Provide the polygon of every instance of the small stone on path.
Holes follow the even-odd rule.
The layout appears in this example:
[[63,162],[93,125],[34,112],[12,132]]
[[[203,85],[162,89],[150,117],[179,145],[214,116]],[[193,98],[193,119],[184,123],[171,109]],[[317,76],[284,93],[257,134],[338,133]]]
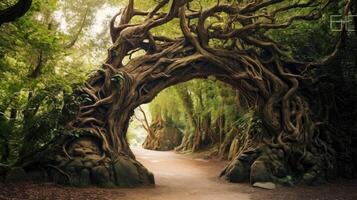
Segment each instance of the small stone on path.
[[270,182],[257,182],[253,184],[254,187],[258,187],[260,188],[267,189],[271,190],[276,188],[276,185],[274,183]]

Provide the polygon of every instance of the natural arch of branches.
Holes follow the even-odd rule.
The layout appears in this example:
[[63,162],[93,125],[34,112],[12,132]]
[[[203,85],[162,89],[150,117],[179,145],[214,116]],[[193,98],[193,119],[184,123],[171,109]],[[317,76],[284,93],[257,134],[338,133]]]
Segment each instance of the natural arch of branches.
[[[286,49],[268,36],[267,31],[274,29],[282,29],[290,27],[295,21],[303,20],[310,21],[320,19],[322,10],[329,5],[330,1],[318,1],[312,0],[301,3],[286,4],[287,0],[261,0],[244,3],[219,3],[209,8],[193,9],[191,5],[196,1],[180,0],[162,0],[151,11],[147,12],[135,9],[133,0],[129,0],[128,6],[111,20],[111,33],[113,45],[108,52],[108,57],[101,69],[94,73],[67,103],[68,110],[78,109],[71,119],[63,118],[66,124],[66,132],[36,154],[37,161],[32,154],[19,161],[27,171],[38,170],[40,165],[53,181],[78,185],[84,184],[115,185],[132,185],[154,183],[152,174],[137,162],[127,143],[126,136],[129,121],[135,108],[144,103],[149,103],[162,89],[191,79],[212,76],[237,88],[252,104],[259,106],[255,118],[263,122],[260,131],[251,133],[241,140],[237,157],[223,170],[221,175],[234,182],[249,180],[253,182],[260,181],[284,182],[285,178],[292,173],[299,174],[303,180],[310,181],[318,177],[323,177],[334,167],[335,153],[319,132],[317,119],[313,119],[308,103],[299,92],[300,83],[310,78],[303,74],[309,68],[324,65],[333,59],[346,36],[344,31],[333,52],[323,60],[314,62],[297,61],[289,56]],[[178,18],[182,36],[175,38],[153,34],[152,29],[163,25]],[[138,50],[144,50],[146,54],[130,59],[126,64],[123,59],[129,57]],[[291,16],[283,21],[276,16],[285,12],[292,12]],[[133,17],[142,17],[142,22],[137,24],[131,22]],[[294,15],[296,9],[305,10],[304,15]],[[346,1],[345,14],[349,11],[350,1]],[[166,14],[161,9],[169,4],[169,10]],[[269,11],[269,6],[278,6],[275,10]],[[220,41],[222,45],[211,45],[215,41]]]

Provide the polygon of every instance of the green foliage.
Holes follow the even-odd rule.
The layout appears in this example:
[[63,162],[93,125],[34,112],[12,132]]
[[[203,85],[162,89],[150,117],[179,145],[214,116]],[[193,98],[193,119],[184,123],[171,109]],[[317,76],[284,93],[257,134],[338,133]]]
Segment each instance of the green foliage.
[[[213,120],[214,120],[221,116],[224,116],[227,123],[225,128],[228,129],[238,120],[243,120],[244,113],[246,112],[244,108],[240,106],[238,98],[239,92],[235,90],[230,86],[211,77],[208,79],[203,79],[193,80],[168,88],[163,91],[149,104],[150,112],[154,119],[161,115],[166,120],[172,120],[178,127],[184,127],[189,124],[190,124],[188,115],[194,115],[190,117],[197,119],[202,118],[208,114],[210,114]],[[188,104],[185,104],[182,93],[187,93],[192,106],[187,108]]]
[[174,121],[178,126],[182,126],[184,123],[184,115],[182,105],[181,106],[179,97],[175,91],[176,90],[172,87],[160,92],[160,93],[149,105],[149,109],[153,120],[155,120],[161,117],[167,121]]
[[[108,28],[104,28],[103,33],[91,34],[95,21],[95,14],[104,8],[119,2],[115,1],[80,1],[70,0],[66,1],[52,0],[33,0],[32,8],[25,15],[14,22],[3,24],[0,28],[0,149],[10,148],[10,155],[0,156],[0,158],[11,156],[1,162],[12,162],[21,154],[27,151],[32,151],[42,146],[62,130],[64,122],[73,116],[76,105],[69,104],[62,108],[67,97],[72,97],[73,88],[83,82],[94,66],[98,66],[105,55],[106,50],[110,44],[107,32]],[[82,102],[93,102],[89,96],[71,101],[75,104]],[[15,1],[0,2],[0,8],[4,8]],[[76,39],[74,45],[67,47],[66,45],[74,39]]]

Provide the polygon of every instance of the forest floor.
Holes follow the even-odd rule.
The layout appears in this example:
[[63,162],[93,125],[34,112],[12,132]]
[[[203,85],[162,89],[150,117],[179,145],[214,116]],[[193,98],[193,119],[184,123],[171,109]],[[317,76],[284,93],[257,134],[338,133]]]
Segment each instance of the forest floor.
[[174,152],[162,152],[139,149],[133,149],[138,159],[155,175],[156,187],[149,187],[118,189],[106,189],[93,187],[81,188],[74,188],[45,183],[0,184],[0,199],[6,199],[23,200],[27,199],[50,200],[84,200],[88,199],[103,200],[187,200],[228,200],[232,199],[239,200],[280,200],[305,200],[309,199],[324,200],[342,200],[357,199],[357,181],[342,180],[318,186],[307,186],[279,187],[273,190],[266,190],[253,187],[246,183],[242,184],[229,183],[217,177],[220,171],[226,163],[220,160],[205,160],[196,155],[188,155],[178,154]]

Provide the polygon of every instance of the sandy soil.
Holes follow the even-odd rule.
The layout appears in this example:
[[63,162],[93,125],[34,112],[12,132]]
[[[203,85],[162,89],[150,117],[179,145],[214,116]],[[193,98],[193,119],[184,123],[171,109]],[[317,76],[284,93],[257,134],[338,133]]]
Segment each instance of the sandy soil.
[[150,187],[118,189],[106,189],[93,187],[85,188],[74,188],[66,187],[50,184],[29,183],[13,184],[0,184],[0,199],[47,199],[45,200],[68,199],[80,200],[89,199],[118,200],[124,199],[129,200],[229,200],[233,199],[238,200],[271,200],[276,199],[287,200],[314,199],[319,200],[330,199],[338,200],[357,199],[357,181],[349,181],[345,180],[318,186],[307,186],[281,187],[274,190],[266,190],[252,187],[248,184],[238,184],[228,183],[223,180],[219,180],[217,176],[225,164],[224,161],[200,159],[194,156],[177,154],[173,152],[161,152],[138,149],[134,149],[137,159],[143,163],[148,169],[154,173],[156,182],[156,187]]

